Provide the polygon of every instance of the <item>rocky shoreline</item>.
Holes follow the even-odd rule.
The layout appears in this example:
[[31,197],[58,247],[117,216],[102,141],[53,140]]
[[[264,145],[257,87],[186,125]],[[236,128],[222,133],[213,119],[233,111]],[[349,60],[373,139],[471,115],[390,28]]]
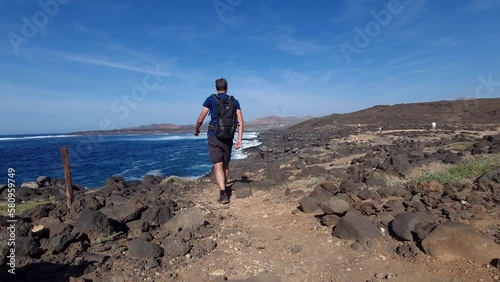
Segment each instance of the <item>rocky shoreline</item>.
[[[217,202],[212,174],[193,182],[173,177],[165,179],[148,175],[141,181],[128,182],[118,177],[110,177],[102,188],[89,190],[76,188],[74,204],[69,208],[65,204],[64,181],[39,177],[33,186],[16,189],[16,203],[42,203],[17,215],[16,244],[16,281],[61,281],[218,281],[226,279],[251,279],[233,281],[295,281],[342,281],[332,273],[316,280],[305,270],[297,272],[297,267],[280,272],[272,271],[284,265],[273,265],[255,270],[255,278],[247,271],[224,269],[224,265],[202,266],[199,280],[182,277],[183,270],[219,257],[220,246],[236,233],[248,233],[254,226],[240,226],[235,230],[227,227],[233,206],[260,193],[274,195],[297,208],[285,212],[307,221],[307,214],[317,223],[316,229],[327,230],[333,240],[348,244],[347,252],[360,253],[369,252],[382,245],[391,246],[391,253],[403,262],[424,256],[441,261],[463,261],[477,267],[483,281],[495,281],[500,276],[500,133],[489,128],[472,131],[446,129],[436,130],[396,130],[377,132],[353,126],[345,126],[311,131],[302,128],[260,133],[259,140],[264,144],[247,150],[249,158],[232,162],[232,204],[221,207]],[[419,177],[443,168],[448,169],[468,162],[468,160],[484,160],[485,169],[463,182],[444,181]],[[266,252],[266,242],[248,236],[238,239],[238,250],[251,249],[257,252]],[[7,225],[2,224],[1,231],[0,259],[4,268],[8,260]],[[366,273],[362,281],[375,281],[396,278],[398,273]],[[309,246],[296,245],[282,252],[305,253]],[[0,278],[10,279],[7,269],[1,269]],[[467,274],[458,272],[454,281],[461,281]],[[3,202],[7,196],[5,187],[1,187]],[[2,216],[2,223],[8,220]]]

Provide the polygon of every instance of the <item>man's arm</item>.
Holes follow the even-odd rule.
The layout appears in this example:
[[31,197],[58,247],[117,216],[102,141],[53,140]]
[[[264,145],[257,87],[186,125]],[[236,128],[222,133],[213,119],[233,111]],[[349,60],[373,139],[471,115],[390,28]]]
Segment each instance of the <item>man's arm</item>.
[[237,149],[241,148],[242,143],[243,131],[244,127],[244,123],[241,109],[236,111],[238,122],[239,122],[238,131],[238,138],[235,144],[235,148]]
[[200,128],[202,125],[205,118],[209,111],[209,109],[205,107],[203,107],[199,116],[196,122],[196,125],[194,133],[195,136],[198,136],[200,132]]

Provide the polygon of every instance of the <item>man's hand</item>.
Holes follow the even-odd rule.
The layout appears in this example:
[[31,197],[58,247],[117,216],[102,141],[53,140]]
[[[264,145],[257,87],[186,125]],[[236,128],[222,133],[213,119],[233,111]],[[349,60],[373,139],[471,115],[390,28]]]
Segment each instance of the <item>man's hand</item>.
[[240,149],[242,145],[242,141],[241,139],[237,139],[236,143],[235,144],[235,148],[236,150]]
[[198,136],[200,132],[200,127],[202,126],[204,118],[205,118],[209,111],[209,109],[205,107],[203,107],[199,116],[196,122],[194,134],[194,136]]

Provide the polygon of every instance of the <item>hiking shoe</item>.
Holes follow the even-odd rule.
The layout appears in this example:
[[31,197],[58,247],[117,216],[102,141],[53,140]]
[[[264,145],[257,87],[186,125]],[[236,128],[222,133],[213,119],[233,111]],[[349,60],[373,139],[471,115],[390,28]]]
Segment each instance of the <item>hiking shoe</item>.
[[220,196],[219,201],[222,204],[226,204],[230,202],[229,200],[229,196],[226,194],[224,194]]

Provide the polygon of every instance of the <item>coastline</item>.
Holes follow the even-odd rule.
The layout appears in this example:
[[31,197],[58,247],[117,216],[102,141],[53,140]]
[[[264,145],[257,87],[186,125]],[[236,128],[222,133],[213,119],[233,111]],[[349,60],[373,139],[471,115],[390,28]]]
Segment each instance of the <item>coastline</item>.
[[[7,148],[23,144],[24,152],[29,153],[31,149],[30,144],[40,144],[35,147],[42,149],[46,146],[52,147],[42,157],[32,161],[32,165],[38,165],[39,169],[23,170],[26,165],[22,160],[11,155],[13,160],[21,160],[7,165],[19,169],[18,181],[27,185],[36,186],[33,182],[40,176],[48,176],[54,179],[61,179],[63,172],[60,167],[59,146],[70,146],[70,160],[73,170],[73,182],[80,187],[87,189],[93,189],[101,187],[110,176],[122,176],[127,181],[140,181],[147,175],[154,175],[164,177],[174,176],[189,179],[200,179],[210,174],[212,167],[208,159],[194,155],[195,159],[191,163],[185,153],[176,156],[170,148],[176,144],[191,144],[200,152],[196,155],[206,155],[207,151],[202,140],[206,140],[206,136],[193,137],[191,132],[181,133],[114,134],[101,137],[95,137],[91,135],[52,134],[10,135],[0,136],[0,145]],[[242,149],[233,151],[233,162],[247,158],[247,150],[261,144],[258,138],[260,133],[255,131],[244,132]],[[132,153],[114,160],[121,163],[120,170],[106,169],[113,167],[113,159],[108,159],[101,155],[106,148],[117,148],[117,153],[131,146],[140,146],[140,154]],[[163,151],[170,150],[173,154],[166,158],[156,157],[148,159],[149,144],[153,145]],[[81,167],[82,161],[86,164],[90,161],[100,159],[99,165],[102,169],[98,174],[89,170],[89,166]],[[84,144],[90,144],[93,156],[86,158],[80,155],[86,152],[78,151]],[[187,168],[169,163],[168,159],[176,159],[180,157],[182,163],[186,163]],[[53,158],[55,162],[51,166],[47,166],[45,158]],[[107,176],[105,172],[110,170],[112,171]],[[187,154],[186,148],[181,150]],[[46,167],[53,167],[52,171]],[[115,156],[114,152],[109,156]]]

